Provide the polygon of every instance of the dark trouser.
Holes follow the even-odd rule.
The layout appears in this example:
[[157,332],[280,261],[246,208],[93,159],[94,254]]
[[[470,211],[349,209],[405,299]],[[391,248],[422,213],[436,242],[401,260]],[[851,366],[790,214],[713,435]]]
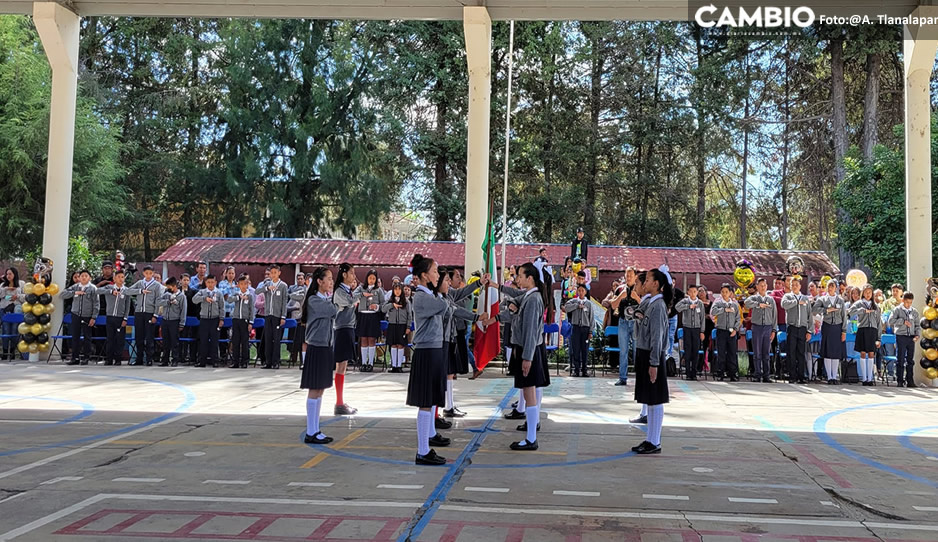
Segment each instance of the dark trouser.
[[217,362],[218,344],[219,337],[218,318],[201,318],[199,328],[199,353],[198,360],[200,364],[206,364],[210,363],[214,366]]
[[[786,365],[781,363],[781,356],[779,355],[781,351],[781,347],[778,341],[778,334],[777,332],[775,337],[771,342],[770,366],[771,370],[770,374],[774,373],[779,379],[781,379],[786,369]],[[778,332],[783,332],[787,332],[787,324],[778,324]]]
[[282,336],[281,319],[276,316],[269,316],[265,316],[264,337],[262,343],[267,365],[276,367],[280,365],[280,341]]
[[88,325],[95,317],[79,317],[73,313],[72,316],[72,322],[70,326],[70,331],[72,335],[72,361],[79,361],[83,358],[87,363],[91,346],[92,328]]
[[266,365],[266,360],[267,358],[265,350],[265,344],[264,339],[265,335],[265,326],[255,330],[255,338],[258,342],[256,348],[257,357],[258,361],[265,365]]
[[250,357],[250,335],[248,329],[248,320],[233,319],[231,330],[231,358],[233,366],[237,366],[246,367]]
[[[14,353],[19,353],[16,348],[18,340],[16,336],[18,333],[16,324],[12,322],[2,322],[2,335],[9,336],[9,338],[5,337],[2,340],[2,348],[3,356],[6,357],[15,358]],[[11,314],[15,311],[15,306],[12,302],[9,306],[2,311],[0,311],[0,315]]]
[[686,374],[688,378],[696,378],[699,362],[699,351],[701,346],[700,329],[684,327],[683,332],[683,341],[685,362]]
[[737,340],[737,336],[731,336],[729,330],[721,330],[717,330],[716,348],[718,353],[717,368],[718,374],[734,379],[738,377]]
[[298,320],[297,327],[288,329],[288,338],[291,342],[289,343],[290,363],[296,363],[302,350],[302,345],[304,341],[305,329]]
[[573,374],[587,374],[588,347],[588,339],[591,327],[587,326],[572,325],[571,342],[571,361],[573,369]]
[[187,342],[188,348],[188,356],[184,350],[180,355],[183,359],[187,358],[190,364],[196,364],[198,359],[198,353],[200,352],[199,343],[200,334],[199,331],[200,325],[195,326],[188,326],[183,328],[182,336],[186,338],[192,339],[192,341]]
[[106,363],[119,363],[122,359],[124,346],[126,342],[126,328],[122,325],[125,321],[121,316],[106,316],[106,345],[104,355],[104,359]]
[[788,349],[787,356],[789,376],[789,381],[804,381],[806,373],[806,351],[807,343],[806,339],[807,331],[807,327],[801,327],[789,326],[787,332],[787,341]]
[[[909,387],[914,387],[914,381],[913,377],[915,344],[912,336],[896,335],[896,355],[897,359],[896,363],[897,379],[898,384],[906,383]],[[906,380],[903,380],[904,376]]]
[[153,317],[153,313],[147,313],[137,312],[135,315],[135,329],[137,348],[137,363],[144,363],[152,366],[154,350],[155,324],[151,323]]
[[161,324],[162,346],[162,365],[169,365],[171,356],[173,364],[178,364],[181,357],[178,347],[179,343],[179,333],[181,321],[177,320],[170,321],[164,319]]
[[467,333],[465,329],[461,330],[457,329],[455,341],[457,356],[458,354],[460,361],[460,366],[468,366],[471,360],[469,353]]
[[761,379],[768,379],[771,375],[770,361],[771,335],[774,328],[770,325],[754,325],[752,327],[752,338],[754,357],[754,364],[753,377]]

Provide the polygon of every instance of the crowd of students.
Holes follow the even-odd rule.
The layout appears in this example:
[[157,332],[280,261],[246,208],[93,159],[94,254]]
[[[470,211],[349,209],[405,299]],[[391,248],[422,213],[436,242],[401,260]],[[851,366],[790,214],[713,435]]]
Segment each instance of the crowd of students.
[[[785,379],[793,383],[824,381],[832,385],[844,382],[847,371],[861,383],[865,386],[872,386],[894,374],[898,386],[913,386],[914,349],[921,334],[920,314],[914,306],[914,295],[899,284],[892,284],[890,298],[868,284],[858,288],[836,279],[829,280],[824,286],[791,275],[774,278],[774,289],[769,290],[767,279],[761,278],[742,296],[728,283],[712,295],[701,285],[688,286],[686,293],[676,289],[669,317],[670,328],[667,363],[675,368],[682,362],[687,380],[694,380],[705,367],[716,379],[739,381],[738,350],[745,347],[750,363],[749,378],[760,383]],[[630,268],[601,304],[607,308],[606,323],[617,328],[616,343],[620,377],[617,385],[628,385],[628,368],[635,355],[633,320],[621,317],[636,308],[639,300],[635,291],[636,271]],[[895,346],[882,344],[882,336],[888,333],[896,336]],[[848,346],[857,354],[848,355]]]

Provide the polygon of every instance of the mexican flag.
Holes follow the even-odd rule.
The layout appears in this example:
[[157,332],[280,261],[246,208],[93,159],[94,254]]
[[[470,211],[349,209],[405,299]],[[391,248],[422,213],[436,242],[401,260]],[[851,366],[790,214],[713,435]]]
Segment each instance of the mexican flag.
[[[496,322],[483,331],[480,324],[477,324],[474,330],[474,343],[473,352],[477,367],[480,371],[492,360],[497,356],[501,348],[500,339],[500,327]],[[480,292],[480,297],[477,306],[477,310],[480,314],[484,314],[486,318],[497,315],[499,311],[499,291],[494,287],[490,286]],[[485,272],[496,278],[494,230],[490,214],[485,239],[482,248],[484,255],[484,262]]]

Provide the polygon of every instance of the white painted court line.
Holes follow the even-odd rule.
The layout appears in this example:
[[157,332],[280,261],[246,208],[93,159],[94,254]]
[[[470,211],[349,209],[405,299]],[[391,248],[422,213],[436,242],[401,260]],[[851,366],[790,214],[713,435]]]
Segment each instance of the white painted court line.
[[745,498],[733,497],[728,497],[728,502],[741,503],[766,504],[778,504],[778,500],[774,499]]
[[[633,512],[621,512],[606,510],[576,510],[549,508],[513,508],[473,506],[442,504],[439,509],[456,512],[487,513],[498,515],[519,515],[611,518],[618,519],[652,519],[678,521],[690,521],[755,525],[764,524],[847,528],[865,530],[869,527],[905,531],[925,531],[938,533],[938,525],[897,523],[863,522],[848,520],[815,520],[804,518],[769,516],[663,513]],[[73,514],[99,502],[111,499],[117,500],[161,502],[225,503],[284,505],[307,507],[312,506],[330,506],[346,508],[391,508],[414,509],[425,503],[419,502],[360,501],[338,500],[231,497],[131,494],[104,494],[99,494],[0,535],[0,542],[6,542]]]
[[819,501],[821,505],[826,506],[840,508],[840,506],[836,504],[831,501]]
[[26,494],[26,491],[22,491],[22,492],[14,494],[8,497],[1,500],[0,499],[0,504],[10,501],[11,501],[22,496]]
[[78,481],[83,479],[85,477],[77,476],[65,476],[63,477],[59,477],[48,480],[40,483],[40,485],[50,485],[65,481]]
[[124,477],[120,477],[112,480],[112,482],[117,482],[140,483],[160,483],[166,480],[163,478],[142,478]]
[[938,507],[929,507],[913,506],[914,509],[918,511],[927,512],[938,512]]
[[663,500],[690,501],[688,496],[675,495],[657,494],[643,494],[644,499]]
[[500,493],[508,493],[510,490],[510,488],[484,487],[465,487],[463,491],[472,492],[477,492]]
[[384,484],[380,484],[375,487],[378,489],[390,489],[409,490],[413,490],[422,489],[425,485],[406,485]]
[[708,473],[713,472],[713,468],[699,467],[694,467],[692,470],[697,473]]
[[332,487],[335,483],[323,482],[290,482],[287,486],[296,487]]
[[571,491],[564,490],[554,490],[553,493],[554,495],[563,496],[571,496],[594,497],[598,497],[601,495],[600,492]]
[[201,483],[206,484],[233,485],[246,485],[252,482],[249,480],[209,480],[205,480]]

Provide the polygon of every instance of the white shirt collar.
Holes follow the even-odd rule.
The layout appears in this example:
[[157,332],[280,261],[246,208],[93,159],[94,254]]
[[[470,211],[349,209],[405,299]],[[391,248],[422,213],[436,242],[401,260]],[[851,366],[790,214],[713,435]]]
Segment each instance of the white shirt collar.
[[418,285],[416,290],[422,291],[432,296],[434,295],[432,291],[424,285]]
[[[663,295],[659,293],[655,295],[649,299],[649,304],[650,304],[659,299],[663,297]],[[650,294],[646,294],[649,296],[650,296]]]
[[327,295],[317,291],[316,295],[322,299],[327,300],[328,300],[331,298]]

